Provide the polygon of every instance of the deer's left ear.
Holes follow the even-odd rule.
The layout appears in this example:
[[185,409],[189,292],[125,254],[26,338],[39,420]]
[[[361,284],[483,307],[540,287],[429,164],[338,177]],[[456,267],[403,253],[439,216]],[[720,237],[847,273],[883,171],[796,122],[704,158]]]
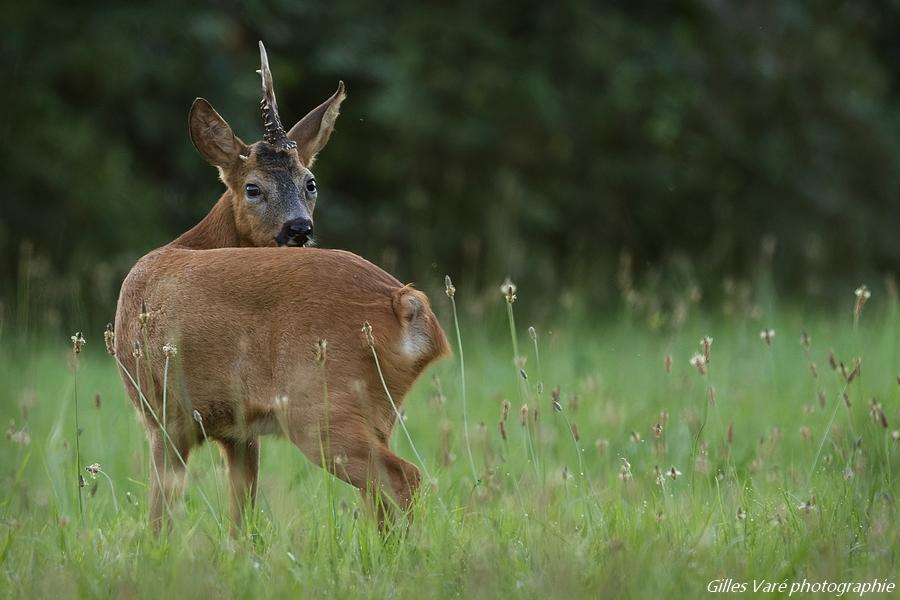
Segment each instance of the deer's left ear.
[[346,97],[344,82],[340,81],[336,92],[327,100],[319,106],[311,111],[291,128],[286,137],[297,144],[297,149],[300,159],[307,168],[311,168],[317,154],[327,143],[334,128],[341,104]]

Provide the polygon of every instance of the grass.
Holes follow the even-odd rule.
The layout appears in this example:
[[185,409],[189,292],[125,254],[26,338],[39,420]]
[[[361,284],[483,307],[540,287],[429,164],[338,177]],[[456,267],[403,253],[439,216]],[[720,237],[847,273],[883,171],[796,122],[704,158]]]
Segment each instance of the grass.
[[[593,323],[535,323],[535,333],[513,327],[512,308],[498,293],[496,306],[481,314],[460,310],[461,341],[465,349],[470,461],[465,439],[459,363],[445,360],[425,376],[403,404],[406,428],[434,480],[423,487],[411,525],[380,535],[356,492],[310,465],[284,438],[263,439],[259,507],[243,534],[231,538],[215,521],[227,513],[226,475],[219,454],[203,450],[192,454],[186,495],[171,533],[156,538],[145,527],[149,460],[146,439],[99,334],[89,335],[74,378],[72,350],[65,337],[23,340],[6,331],[0,342],[0,413],[9,426],[0,459],[0,594],[4,597],[125,596],[143,598],[209,596],[477,597],[697,597],[711,580],[828,581],[892,580],[897,574],[900,443],[891,436],[900,426],[900,323],[895,302],[873,297],[855,324],[851,308],[834,314],[808,314],[789,308],[759,319],[693,314],[676,330],[648,326],[633,314]],[[706,335],[714,338],[703,376],[691,360]],[[860,358],[862,367],[852,380],[828,365],[831,350],[848,373]],[[397,433],[392,443],[401,456],[415,458],[405,434]],[[448,299],[432,296],[455,340]],[[81,464],[76,466],[74,446],[76,384]],[[85,476],[83,523],[79,515],[77,475]],[[504,398],[511,402],[504,441],[499,428]],[[530,340],[513,360],[514,337]],[[769,327],[777,332],[768,346],[758,333]],[[527,426],[520,425],[521,403],[528,403]],[[811,336],[808,351],[800,342],[802,330]],[[93,479],[84,467],[99,464]]]

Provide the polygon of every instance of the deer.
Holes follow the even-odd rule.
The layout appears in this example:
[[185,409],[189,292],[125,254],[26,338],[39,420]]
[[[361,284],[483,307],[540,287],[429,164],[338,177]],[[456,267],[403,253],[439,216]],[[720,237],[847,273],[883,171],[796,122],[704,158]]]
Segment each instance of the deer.
[[262,94],[260,105],[264,132],[263,139],[251,144],[244,143],[207,100],[196,98],[190,109],[188,121],[191,141],[201,156],[217,169],[226,189],[209,213],[193,227],[172,241],[169,246],[196,250],[229,247],[305,246],[313,242],[313,217],[317,196],[317,182],[311,170],[318,154],[329,141],[346,94],[344,83],[340,80],[335,93],[285,132],[280,118],[266,50],[261,40],[259,46],[261,66]]
[[[170,507],[182,494],[190,451],[207,441],[218,443],[227,464],[230,483],[230,511],[233,527],[240,528],[245,507],[255,505],[259,476],[260,435],[283,434],[311,461],[361,491],[384,529],[387,517],[408,511],[420,482],[419,469],[390,450],[389,441],[406,393],[431,363],[450,354],[449,344],[425,294],[351,252],[313,248],[228,248],[199,251],[173,246],[152,253],[139,260],[122,285],[112,346],[128,394],[147,430],[151,451],[149,518],[153,531],[172,521]],[[140,315],[127,308],[142,305]]]
[[[151,448],[149,520],[153,530],[161,530],[165,509],[181,495],[190,450],[208,439],[219,444],[227,464],[230,482],[232,522],[239,528],[246,505],[255,505],[259,466],[259,436],[270,433],[285,433],[309,459],[365,492],[384,523],[383,496],[405,511],[420,482],[417,467],[395,455],[388,445],[398,402],[429,363],[449,353],[449,346],[424,294],[398,281],[374,265],[351,253],[311,249],[317,186],[310,168],[330,137],[346,93],[342,81],[331,97],[286,131],[281,123],[265,46],[259,42],[264,139],[248,146],[204,98],[195,99],[188,118],[191,141],[201,155],[217,169],[226,189],[209,214],[190,230],[138,260],[121,284],[114,327],[109,329],[112,349],[127,392],[146,426]],[[359,322],[374,324],[367,348],[360,346]],[[322,366],[325,345],[330,349],[327,369],[313,367],[310,354],[317,348]],[[383,353],[383,371],[374,367],[366,349]],[[288,252],[275,247],[300,247]],[[320,394],[327,379],[328,394]],[[165,361],[158,355],[165,346]]]

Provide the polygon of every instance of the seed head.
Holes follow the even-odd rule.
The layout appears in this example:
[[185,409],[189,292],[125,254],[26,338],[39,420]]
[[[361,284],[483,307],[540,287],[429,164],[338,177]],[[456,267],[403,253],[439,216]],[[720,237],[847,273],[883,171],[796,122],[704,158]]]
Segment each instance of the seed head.
[[653,433],[655,438],[660,438],[663,432],[663,426],[661,423],[657,422],[656,424],[651,427],[651,429]]
[[579,442],[580,440],[580,436],[576,423],[571,423],[571,431],[573,438],[575,442]]
[[799,431],[801,438],[804,442],[808,443],[812,441],[812,431],[810,427],[804,425],[800,427]]
[[706,375],[706,360],[702,354],[697,353],[692,356],[690,360],[690,364],[696,368],[701,376]]
[[872,420],[875,424],[881,425],[884,429],[888,429],[888,422],[882,404],[874,398],[871,398],[869,406],[869,413]]
[[455,288],[449,275],[445,275],[445,291],[448,298],[453,299],[455,295],[456,288]]
[[502,415],[501,419],[504,423],[507,421],[510,409],[510,404],[509,400],[504,398],[502,404]]
[[79,331],[74,335],[70,338],[72,342],[73,346],[73,351],[75,355],[80,354],[86,342],[85,338],[83,336],[82,332]]
[[372,327],[368,321],[365,321],[361,330],[364,334],[366,338],[367,342],[370,347],[374,347],[374,337],[372,331]]
[[769,329],[765,329],[761,331],[759,335],[761,340],[765,342],[767,345],[771,345],[772,341],[775,336],[775,330],[770,328]]
[[526,427],[528,420],[528,404],[523,404],[520,409],[520,423],[522,427]]
[[516,292],[517,289],[515,284],[507,277],[503,283],[500,287],[500,290],[507,302],[507,303],[512,304],[517,299]]
[[672,364],[673,360],[671,354],[667,354],[664,358],[664,369],[666,374],[670,374],[672,370]]
[[900,430],[895,430],[891,432],[891,439],[896,442],[900,441]]
[[164,345],[162,349],[164,354],[168,358],[172,358],[176,356],[178,351],[176,346],[170,342]]
[[810,499],[798,505],[798,510],[804,513],[808,513],[812,512],[816,510],[816,497],[812,496]]
[[31,440],[30,435],[24,427],[21,430],[16,427],[14,420],[11,420],[6,431],[6,439],[15,444],[24,447],[29,445]]
[[810,351],[811,345],[811,338],[809,334],[804,330],[801,332],[800,343],[801,345],[807,353]]
[[92,479],[96,479],[102,469],[99,463],[93,463],[84,468],[88,472]]
[[631,431],[629,435],[630,440],[634,443],[639,443],[641,442],[641,438],[640,434],[636,431]]
[[498,423],[499,430],[502,440],[505,441],[507,440],[507,433],[505,423],[505,421],[501,419]]
[[115,355],[115,334],[114,329],[112,323],[108,323],[104,332],[104,340],[107,353],[111,355]]
[[621,459],[623,464],[621,465],[618,477],[624,482],[630,481],[633,477],[630,464],[624,457]]
[[854,315],[856,319],[859,319],[866,301],[871,297],[871,293],[867,286],[864,284],[858,287],[855,291],[856,300],[854,310]]
[[847,384],[849,384],[859,375],[861,367],[861,363],[858,357],[854,361],[854,365],[852,369],[848,371],[842,362],[840,366],[842,374],[846,380]]
[[197,423],[202,425],[203,421],[203,418],[201,414],[198,410],[194,409],[192,412],[192,417]]
[[746,510],[742,507],[738,507],[736,515],[737,519],[740,521],[746,520],[747,515]]
[[700,341],[700,347],[704,358],[706,363],[710,363],[710,356],[711,346],[713,342],[713,338],[709,336],[704,336]]
[[677,479],[678,477],[682,475],[681,471],[680,471],[674,466],[672,466],[667,473],[667,474],[673,481]]
[[316,360],[317,364],[322,365],[325,363],[327,354],[327,340],[323,339],[317,340],[316,351]]
[[135,359],[142,358],[143,354],[141,342],[138,340],[134,340],[132,348],[132,354]]
[[141,310],[138,316],[138,318],[141,329],[145,328],[150,317],[145,301],[142,300],[141,306]]
[[535,329],[533,326],[529,326],[528,331],[529,336],[531,340],[536,342],[537,340],[537,334]]
[[558,386],[553,390],[551,392],[552,404],[552,408],[557,412],[562,412],[562,407],[560,401],[560,387]]

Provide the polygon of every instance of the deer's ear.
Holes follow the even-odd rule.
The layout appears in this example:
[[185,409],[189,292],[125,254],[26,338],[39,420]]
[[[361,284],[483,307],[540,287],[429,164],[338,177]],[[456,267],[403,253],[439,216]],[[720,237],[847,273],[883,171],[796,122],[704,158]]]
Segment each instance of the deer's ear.
[[300,159],[307,168],[311,168],[317,154],[326,145],[332,132],[339,113],[340,106],[346,97],[344,82],[340,81],[336,92],[327,100],[319,106],[311,111],[293,126],[287,135],[289,139],[297,144],[297,149]]
[[214,166],[222,168],[230,166],[242,154],[246,155],[250,152],[247,147],[233,132],[229,125],[205,99],[197,98],[192,105],[189,115],[189,126],[192,143],[205,160]]

